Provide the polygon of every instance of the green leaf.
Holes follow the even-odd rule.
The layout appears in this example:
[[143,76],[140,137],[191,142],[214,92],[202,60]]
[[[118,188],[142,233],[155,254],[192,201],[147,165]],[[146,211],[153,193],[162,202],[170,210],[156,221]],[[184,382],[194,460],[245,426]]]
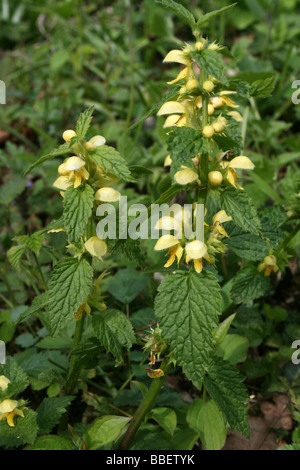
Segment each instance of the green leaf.
[[192,168],[192,160],[201,150],[203,140],[197,131],[189,127],[180,127],[176,128],[169,133],[167,141],[168,147],[168,151],[170,154],[172,160],[172,164],[171,168],[173,174],[180,170],[182,165],[186,165]]
[[232,299],[238,304],[247,302],[262,297],[270,287],[270,281],[269,277],[264,276],[264,274],[259,272],[255,266],[247,266],[239,271],[239,273],[234,277],[231,293]]
[[245,191],[238,190],[233,188],[226,188],[221,194],[220,202],[221,204],[221,208],[224,209],[228,216],[231,216],[236,225],[237,225],[243,229],[247,232],[258,234],[261,228],[260,221],[258,217],[257,211],[251,199]]
[[18,271],[20,271],[21,267],[20,263],[23,255],[27,248],[28,247],[24,244],[25,245],[20,245],[11,247],[8,251],[7,254],[8,259],[14,268]]
[[162,408],[157,408],[153,409],[151,413],[151,417],[164,429],[170,434],[173,436],[176,429],[177,423],[177,417],[175,411],[169,408],[165,407],[160,407]]
[[94,421],[94,422],[85,433],[85,440],[88,450],[95,450],[107,444],[116,440],[120,435],[122,431],[126,425],[130,420],[130,418],[117,416],[104,416]]
[[245,361],[247,356],[247,352],[249,347],[249,342],[247,338],[237,335],[227,335],[221,344],[220,343],[216,350],[216,354],[224,359],[224,360],[229,362],[234,365]]
[[220,344],[224,340],[231,325],[236,316],[236,314],[234,314],[230,316],[219,325],[213,332],[213,340],[216,345]]
[[243,73],[240,73],[237,78],[250,84],[250,90],[249,92],[250,96],[254,96],[258,98],[265,98],[270,96],[274,90],[276,77],[273,72],[247,72]]
[[66,407],[71,403],[74,398],[73,396],[63,396],[65,397],[44,398],[42,402],[36,410],[37,414],[37,423],[39,427],[39,434],[49,434],[52,430],[59,422],[60,417],[66,412]]
[[283,204],[283,200],[279,194],[265,181],[266,180],[253,172],[251,172],[250,176],[252,177],[251,178],[254,182],[260,189],[260,191],[267,195],[267,196],[275,201],[280,204]]
[[220,54],[213,50],[205,49],[201,52],[197,52],[193,54],[193,57],[199,66],[205,70],[209,75],[213,75],[216,79],[226,84],[227,80],[224,76],[224,63]]
[[56,265],[52,274],[49,289],[50,294],[48,310],[51,327],[53,335],[58,333],[68,322],[74,320],[74,316],[78,309],[88,297],[91,288],[93,275],[93,270],[89,263],[84,259],[79,260],[72,258],[65,258]]
[[124,304],[128,304],[134,300],[139,294],[143,290],[147,287],[148,283],[148,276],[132,268],[128,268],[124,270],[121,270],[112,278],[108,284],[108,292],[110,293],[117,299]]
[[188,427],[186,426],[185,426],[180,429],[177,429],[177,430],[173,439],[172,440],[171,445],[173,450],[192,450],[199,439],[199,433],[197,433]]
[[200,274],[193,272],[186,273],[180,272],[168,276],[161,284],[158,290],[158,294],[155,300],[155,307],[156,317],[160,320],[163,336],[170,345],[175,358],[189,380],[193,382],[196,387],[201,388],[202,381],[212,348],[212,328],[216,326],[221,309],[221,298],[219,285],[214,275],[207,270]]
[[105,145],[99,147],[89,154],[90,158],[98,165],[102,166],[107,173],[112,174],[125,181],[131,182],[135,182],[135,179],[132,177],[126,161],[120,154],[117,150],[112,147]]
[[81,139],[85,139],[84,138],[90,126],[91,121],[93,116],[94,106],[91,106],[86,110],[82,113],[81,113],[77,122],[76,129],[77,138]]
[[59,147],[48,154],[45,155],[40,158],[33,164],[28,168],[24,174],[24,176],[25,176],[35,168],[46,161],[50,160],[56,157],[57,156],[63,155],[68,153],[72,153],[72,148],[70,144],[71,143],[64,143]]
[[201,440],[206,450],[220,450],[224,445],[226,438],[226,429],[223,417],[216,404],[212,400],[206,401],[198,399],[195,399],[189,408],[187,416],[187,422],[192,428],[200,434]]
[[25,235],[14,237],[14,240],[20,245],[24,245],[24,244],[32,251],[37,255],[39,255],[43,240],[43,236],[44,235],[35,233],[36,234],[29,235]]
[[224,414],[230,426],[232,431],[239,431],[246,437],[250,438],[246,404],[249,398],[246,388],[243,383],[244,378],[234,366],[215,355],[209,366],[207,375],[205,376],[204,383],[208,392],[219,408]]
[[156,0],[156,2],[162,4],[162,5],[170,10],[182,19],[187,22],[190,26],[194,27],[196,23],[196,21],[192,13],[180,4],[172,0]]
[[202,25],[218,16],[223,13],[236,6],[237,4],[238,3],[234,3],[234,4],[227,6],[217,10],[215,10],[206,14],[200,18],[197,22],[197,26],[198,26]]
[[135,337],[132,326],[130,322],[123,313],[117,310],[107,310],[106,312],[93,315],[92,320],[94,331],[101,344],[105,347],[106,351],[112,353],[117,359],[118,363],[122,363],[122,347],[128,350],[131,348],[135,340]]
[[35,440],[37,435],[38,427],[36,421],[36,413],[33,411],[26,408],[23,410],[24,418],[16,415],[14,419],[15,427],[9,427],[5,419],[0,422],[0,446],[3,446],[9,448],[19,447],[25,444],[32,444]]
[[56,52],[51,56],[50,63],[50,70],[55,73],[59,71],[70,59],[70,55],[68,51],[65,49],[61,49]]
[[242,258],[254,261],[260,261],[266,257],[269,252],[269,248],[266,243],[262,238],[255,234],[246,232],[241,228],[236,226],[232,223],[226,225],[226,231],[230,238],[223,240],[223,243],[229,247],[235,254]]
[[15,397],[26,389],[29,384],[29,381],[27,376],[20,366],[16,362],[13,358],[7,356],[6,360],[6,364],[0,365],[0,376],[3,375],[10,380],[7,388],[4,392],[0,388],[0,401],[6,398]]
[[71,442],[68,440],[64,438],[54,435],[46,435],[48,436],[44,436],[38,437],[38,439],[32,445],[28,446],[27,446],[25,450],[37,451],[44,450],[54,450],[52,451],[58,450],[56,451],[63,450],[72,450],[74,449]]
[[20,323],[28,318],[32,315],[37,312],[41,309],[46,307],[49,301],[49,297],[48,292],[44,292],[46,293],[41,294],[33,299],[32,305],[28,308],[22,313],[21,314],[18,319],[18,323]]
[[23,178],[17,176],[13,176],[8,182],[1,185],[0,190],[0,204],[7,205],[14,201],[25,189],[26,187],[27,181]]
[[85,230],[88,220],[92,213],[94,198],[94,192],[91,186],[87,184],[85,184],[77,188],[71,186],[65,191],[64,204],[64,224],[68,234],[68,237],[71,243],[75,243],[79,241]]

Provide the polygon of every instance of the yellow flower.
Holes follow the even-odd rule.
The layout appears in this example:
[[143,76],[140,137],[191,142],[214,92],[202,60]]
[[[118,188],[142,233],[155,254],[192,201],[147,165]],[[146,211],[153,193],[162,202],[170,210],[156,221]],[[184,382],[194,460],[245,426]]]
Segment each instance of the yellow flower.
[[180,102],[176,101],[170,101],[165,103],[164,103],[160,109],[157,114],[158,116],[169,115],[165,123],[164,128],[176,126],[180,127],[186,125],[187,121],[188,110],[186,106]]
[[217,187],[221,185],[223,181],[223,176],[221,172],[217,171],[212,171],[210,172],[209,172],[208,176],[210,184],[213,187]]
[[17,408],[18,404],[18,401],[9,399],[6,399],[0,403],[0,421],[1,421],[6,418],[7,422],[7,423],[10,427],[14,427],[14,416],[16,415],[20,416],[24,418],[24,415],[22,410]]
[[270,276],[273,271],[274,273],[278,272],[279,268],[277,265],[277,260],[275,256],[274,255],[270,255],[265,258],[263,263],[260,264],[258,269],[260,273],[261,272],[265,270],[265,276]]
[[232,221],[232,217],[228,216],[224,210],[222,210],[216,214],[213,218],[213,233],[216,235],[221,235],[221,236],[229,238],[229,237],[222,224],[227,222]]
[[164,163],[164,167],[168,167],[171,166],[172,162],[171,156],[169,155],[168,155],[165,160]]
[[121,196],[119,192],[112,188],[108,187],[103,187],[105,188],[101,188],[96,192],[95,196],[95,200],[103,202],[115,202],[119,201],[120,197]]
[[235,103],[229,98],[225,95],[236,94],[236,92],[232,91],[228,91],[224,90],[226,91],[221,91],[219,96],[213,97],[210,98],[210,103],[215,107],[213,108],[218,109],[225,105],[226,105],[233,108],[238,108],[239,106],[240,105],[235,105]]
[[89,174],[85,168],[85,161],[80,158],[81,157],[73,156],[66,159],[58,168],[58,172],[61,176],[54,182],[54,186],[60,189],[65,190],[69,186],[73,184],[75,189],[81,184],[82,180],[86,180],[89,178]]
[[243,118],[239,112],[237,111],[231,111],[227,113],[230,116],[236,121],[239,122],[243,122]]
[[176,50],[171,50],[164,59],[163,62],[168,63],[179,63],[185,65],[189,65],[191,64],[191,60],[185,55],[183,51],[174,49]]
[[203,268],[202,263],[202,258],[206,257],[208,253],[207,250],[207,246],[202,242],[198,240],[196,240],[189,243],[185,246],[186,258],[186,262],[188,263],[192,260],[193,260],[195,269],[197,273],[201,273]]
[[73,137],[77,137],[75,136],[77,135],[75,131],[71,130],[68,130],[64,131],[64,132],[62,136],[65,141],[66,142],[70,142]]
[[154,248],[155,251],[162,251],[168,249],[168,254],[170,257],[168,261],[168,262],[163,266],[167,268],[171,266],[174,262],[177,257],[177,259],[178,265],[183,255],[183,249],[181,245],[181,240],[180,240],[174,237],[176,236],[170,235],[163,235],[157,242]]
[[190,67],[185,67],[185,68],[181,70],[177,77],[173,80],[169,82],[166,83],[170,85],[171,85],[176,83],[181,80],[187,78],[190,72]]
[[10,380],[3,375],[1,376],[0,377],[0,389],[4,392],[7,388],[10,383],[11,383]]
[[240,189],[243,190],[243,188],[238,184],[237,179],[237,175],[235,171],[235,169],[253,170],[255,166],[249,158],[245,156],[239,156],[228,162],[221,162],[221,167],[226,170],[226,177],[229,183],[235,187]]
[[200,183],[198,174],[194,171],[190,169],[183,168],[174,175],[174,178],[177,184],[185,186],[186,185],[198,182],[199,185]]
[[106,242],[100,239],[96,236],[94,236],[85,242],[85,247],[86,249],[91,255],[101,259],[107,252],[107,246]]

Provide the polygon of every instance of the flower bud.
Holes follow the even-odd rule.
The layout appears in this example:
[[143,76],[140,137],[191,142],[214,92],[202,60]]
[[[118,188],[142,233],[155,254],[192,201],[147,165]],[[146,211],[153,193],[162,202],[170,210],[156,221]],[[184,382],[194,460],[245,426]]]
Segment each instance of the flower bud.
[[208,107],[208,113],[209,115],[213,115],[213,114],[215,110],[216,109],[212,106],[214,105],[209,104]]
[[211,171],[208,175],[209,181],[211,186],[213,187],[217,187],[221,185],[223,181],[223,176],[221,172],[217,171]]
[[205,48],[205,43],[201,41],[197,41],[195,45],[195,49],[196,51],[200,51],[203,50],[204,46]]
[[213,128],[216,133],[220,133],[224,131],[225,129],[225,124],[222,122],[218,121],[214,123],[213,124]]
[[62,136],[65,141],[66,142],[70,142],[73,137],[77,137],[75,136],[77,135],[75,131],[71,130],[68,130],[64,131],[64,132]]
[[191,79],[187,81],[186,88],[188,91],[192,91],[196,89],[197,87],[198,89],[198,81],[195,79]]
[[211,93],[214,89],[215,86],[213,82],[209,80],[203,83],[203,88],[206,92]]
[[203,132],[204,137],[209,138],[213,137],[213,136],[215,132],[214,127],[209,125],[204,127]]

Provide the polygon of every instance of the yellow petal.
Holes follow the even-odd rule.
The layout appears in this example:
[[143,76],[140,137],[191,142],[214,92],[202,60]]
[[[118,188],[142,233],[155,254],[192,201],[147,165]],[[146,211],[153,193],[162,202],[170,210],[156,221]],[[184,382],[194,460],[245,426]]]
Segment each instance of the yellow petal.
[[97,200],[103,202],[115,202],[119,201],[120,197],[121,196],[119,192],[112,188],[108,187],[105,187],[98,190],[95,195],[95,200]]
[[59,189],[64,191],[65,190],[70,186],[72,186],[72,182],[70,181],[69,177],[65,176],[61,176],[57,178],[53,184],[53,186]]
[[11,383],[10,380],[3,375],[1,376],[0,377],[0,389],[4,392],[7,388],[10,383]]
[[95,148],[105,145],[106,141],[106,140],[103,136],[99,135],[97,135],[93,137],[89,140],[90,145],[91,143],[94,149]]
[[176,124],[179,120],[181,116],[177,114],[173,114],[173,115],[168,116],[163,127],[166,128],[175,126]]
[[170,85],[171,85],[187,77],[189,72],[189,67],[185,67],[178,75],[175,79],[169,82],[166,83]]
[[199,258],[199,260],[194,260],[194,266],[197,273],[200,274],[202,272],[203,268],[202,262]]
[[221,224],[231,221],[232,221],[232,217],[228,216],[224,210],[222,210],[216,214],[213,218],[213,223],[219,222]]
[[235,121],[239,122],[243,122],[243,118],[239,112],[237,111],[232,111],[228,112],[228,115],[232,117]]
[[75,171],[80,169],[85,165],[85,161],[80,158],[81,157],[76,156],[72,156],[72,157],[66,159],[63,164],[59,167],[61,171],[66,172]]
[[102,240],[95,236],[94,236],[85,242],[85,247],[88,252],[93,256],[100,258],[104,256],[107,252],[107,247],[106,242]]
[[48,233],[53,233],[66,232],[66,229],[62,227],[59,227],[59,228],[48,230],[47,234]]
[[203,258],[207,253],[207,246],[202,242],[198,240],[189,243],[185,246],[185,250],[188,257],[193,260],[198,260]]
[[239,105],[236,105],[232,100],[225,96],[222,96],[222,99],[225,104],[230,107],[235,108],[239,108]]
[[181,185],[185,185],[193,183],[197,181],[198,179],[198,174],[194,171],[190,169],[184,169],[186,170],[181,170],[174,175],[174,178],[177,184]]
[[171,254],[170,258],[169,259],[165,265],[163,266],[166,268],[168,268],[173,265],[173,264],[175,260],[175,254]]
[[164,236],[160,237],[156,244],[154,248],[155,251],[160,251],[165,250],[180,244],[180,241],[177,239],[172,235],[162,235]]
[[236,91],[224,90],[220,92],[220,96],[229,95],[235,94],[237,93]]
[[76,132],[72,130],[66,130],[66,132],[65,130],[62,136],[63,138],[66,142],[70,142],[73,137],[76,137]]
[[183,51],[174,49],[176,50],[171,50],[164,59],[163,62],[169,63],[173,62],[178,63],[185,65],[190,65],[191,61],[188,57],[187,58],[183,52]]
[[165,115],[181,113],[185,113],[186,111],[184,105],[179,102],[175,101],[169,101],[165,103],[164,103],[160,109],[157,114],[158,116]]
[[182,127],[186,126],[187,122],[187,119],[186,115],[182,115],[178,121],[177,123],[177,127]]
[[158,220],[158,221],[155,226],[155,229],[158,230],[167,230],[169,231],[174,230],[178,230],[181,228],[179,223],[177,220],[172,217],[165,216]]
[[13,418],[14,420],[15,412],[10,412],[12,413],[8,413],[6,417],[7,421],[7,423],[10,427],[14,427],[15,426],[14,423]]
[[75,175],[74,188],[76,188],[80,186],[82,181],[82,179],[81,175]]
[[267,256],[264,260],[265,265],[272,266],[276,266],[277,262],[277,260],[275,256],[273,255],[269,255],[271,256]]
[[23,418],[25,417],[23,411],[17,408],[14,410],[14,411],[16,415],[17,415]]
[[255,166],[249,158],[245,156],[238,156],[229,162],[228,167],[236,169],[254,170]]
[[16,400],[6,399],[0,403],[0,413],[10,413],[17,407],[18,403]]
[[169,155],[168,155],[165,160],[164,163],[164,167],[166,167],[171,166],[172,162],[171,156]]

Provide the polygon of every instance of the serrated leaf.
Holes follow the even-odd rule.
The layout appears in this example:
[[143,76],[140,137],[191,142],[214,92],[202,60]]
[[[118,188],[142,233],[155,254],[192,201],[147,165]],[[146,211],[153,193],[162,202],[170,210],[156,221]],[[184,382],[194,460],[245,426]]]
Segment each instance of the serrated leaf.
[[71,403],[74,398],[73,396],[65,396],[63,397],[44,398],[42,402],[38,407],[36,411],[37,415],[37,423],[39,427],[39,434],[46,434],[50,433],[55,426],[59,423],[60,418],[66,411],[67,406]]
[[77,138],[81,139],[85,139],[84,138],[90,126],[91,121],[93,116],[94,106],[91,106],[86,110],[82,113],[81,113],[77,122],[76,129]]
[[19,447],[22,445],[27,444],[31,444],[35,441],[38,431],[38,427],[36,421],[36,413],[31,410],[27,408],[23,410],[24,418],[17,416],[14,417],[15,427],[9,427],[5,419],[0,422],[0,445],[9,448]]
[[214,76],[218,80],[224,83],[227,83],[227,79],[224,76],[224,71],[225,67],[221,56],[218,52],[209,49],[205,49],[201,52],[197,52],[192,55],[194,59],[200,67],[204,69],[208,74]]
[[237,190],[233,188],[227,188],[223,191],[222,191],[220,200],[221,208],[224,209],[228,216],[231,216],[236,225],[237,225],[246,231],[251,233],[258,234],[261,228],[260,221],[258,217],[257,211],[251,199],[245,191]]
[[233,285],[231,291],[231,296],[234,301],[239,304],[241,303],[245,303],[251,300],[254,300],[263,296],[267,291],[270,287],[270,279],[262,273],[258,272],[257,268],[253,266],[247,266],[239,271],[239,272],[235,277],[233,281]]
[[71,186],[65,191],[64,204],[64,225],[67,230],[69,240],[73,243],[78,242],[83,234],[87,224],[88,220],[92,213],[94,198],[94,192],[91,186],[87,184],[75,188]]
[[118,416],[104,416],[94,421],[85,434],[85,440],[88,450],[95,450],[104,445],[117,439],[126,425],[130,420],[130,418]]
[[3,375],[10,380],[10,383],[4,392],[0,388],[0,401],[6,398],[15,397],[26,389],[29,384],[28,378],[26,374],[13,358],[7,356],[6,360],[6,364],[0,365],[0,376]]
[[1,185],[0,190],[0,204],[7,205],[14,201],[25,189],[26,187],[27,181],[23,178],[17,176],[13,176],[8,182]]
[[112,174],[125,181],[134,182],[135,180],[131,175],[126,161],[120,154],[117,150],[112,147],[104,145],[96,149],[89,154],[90,158],[98,165],[102,166],[107,173]]
[[54,450],[52,451],[66,450],[68,451],[73,449],[72,443],[68,440],[64,438],[54,435],[48,435],[46,436],[37,437],[39,438],[31,445],[27,446],[25,450],[37,451],[44,450]]
[[16,242],[20,245],[25,245],[32,251],[37,255],[39,255],[40,249],[42,245],[43,239],[43,235],[41,234],[36,233],[32,235],[25,235],[14,237],[13,241],[18,241]]
[[173,173],[176,173],[180,169],[182,165],[186,165],[192,167],[192,160],[201,150],[203,140],[197,131],[189,127],[180,127],[176,128],[169,133],[167,141],[168,147],[168,151],[170,154],[172,160],[172,164],[171,168]]
[[249,437],[249,427],[246,404],[249,398],[246,388],[243,383],[244,378],[234,366],[220,358],[215,356],[210,363],[207,374],[205,377],[204,382],[208,392],[219,408],[224,414],[230,426],[232,431],[240,431],[244,436]]
[[65,326],[68,321],[74,320],[74,316],[78,309],[88,297],[91,288],[93,275],[93,270],[89,263],[83,259],[79,260],[71,258],[65,258],[56,265],[52,274],[49,289],[49,307],[48,305],[49,318],[53,335],[58,333]]
[[266,243],[262,238],[255,234],[247,232],[231,223],[226,226],[226,231],[230,238],[223,240],[223,243],[229,247],[232,251],[240,257],[243,258],[254,261],[259,261],[263,259],[267,256],[269,252],[269,248]]
[[50,160],[56,157],[57,156],[63,155],[68,153],[72,153],[72,148],[70,144],[71,143],[64,143],[59,147],[48,154],[45,155],[40,158],[33,164],[28,168],[24,174],[25,177],[32,169],[33,169],[46,161]]
[[191,26],[194,27],[196,23],[196,21],[192,13],[180,4],[172,0],[156,0],[156,2],[161,4],[165,7],[169,9],[174,13],[185,21]]
[[197,22],[197,26],[198,26],[202,25],[218,16],[223,13],[227,11],[237,5],[237,3],[234,3],[234,4],[227,6],[217,10],[215,10],[206,14],[200,18]]
[[179,272],[168,276],[161,284],[158,290],[158,294],[155,300],[155,308],[156,316],[160,321],[163,336],[170,346],[176,360],[182,368],[188,379],[192,381],[196,387],[201,388],[202,381],[212,348],[212,328],[217,324],[218,316],[221,312],[221,304],[220,287],[214,275],[207,270],[200,274],[192,272],[187,273]]
[[18,319],[18,323],[20,323],[28,318],[32,315],[37,312],[41,309],[46,307],[49,301],[49,297],[48,292],[39,295],[34,298],[31,306],[22,313],[21,314]]
[[8,259],[13,267],[18,271],[20,271],[21,267],[20,263],[23,255],[27,248],[28,247],[24,244],[25,245],[20,245],[11,247],[8,251],[7,254]]
[[148,276],[132,268],[128,268],[124,270],[120,270],[109,282],[107,288],[109,293],[113,295],[117,299],[124,304],[128,304],[134,300],[142,290],[146,289],[148,282]]
[[192,428],[200,434],[201,440],[206,450],[220,450],[224,445],[226,437],[226,429],[223,417],[216,404],[212,400],[206,401],[198,399],[195,399],[189,408],[187,416],[187,422]]
[[120,364],[122,361],[122,347],[126,349],[130,349],[135,340],[135,336],[133,330],[132,325],[123,313],[117,310],[107,310],[106,312],[93,315],[92,322],[95,334],[106,350],[114,355]]

